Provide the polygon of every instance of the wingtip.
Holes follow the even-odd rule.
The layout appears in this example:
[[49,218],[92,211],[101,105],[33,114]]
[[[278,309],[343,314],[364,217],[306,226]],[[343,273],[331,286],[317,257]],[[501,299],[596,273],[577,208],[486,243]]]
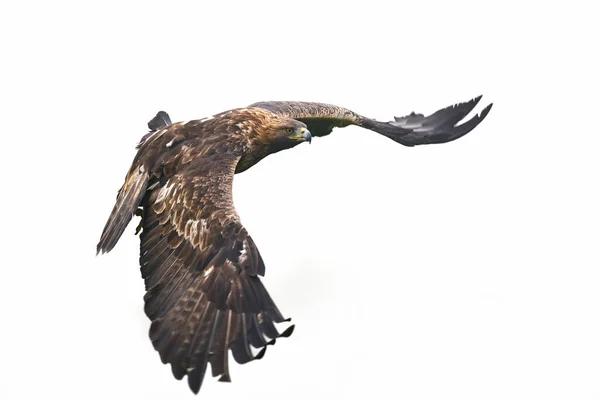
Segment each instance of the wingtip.
[[198,395],[200,388],[200,386],[194,386],[196,385],[192,386],[190,383],[189,386],[189,387],[191,391],[192,391],[194,395]]
[[254,357],[254,360],[259,360],[263,358],[266,352],[267,347],[266,346],[262,348],[261,349]]
[[[478,113],[477,114],[475,118],[476,118],[481,121],[485,118],[490,111],[494,103],[490,103],[482,110]],[[472,110],[477,106],[481,99],[482,99],[483,95],[478,95],[467,102],[465,103],[470,105],[469,106],[470,110]]]
[[188,386],[195,396],[196,395],[197,395],[201,389],[204,372],[203,371],[200,375],[194,368],[190,371],[188,371],[188,377],[187,382],[188,380]]
[[295,326],[296,325],[292,325],[286,329],[280,336],[283,337],[290,337],[293,332],[294,332]]
[[482,119],[486,117],[492,108],[493,107],[493,103],[489,103],[479,114],[479,118]]
[[[467,104],[471,107],[471,109],[475,108],[480,101],[482,99],[483,95],[479,95],[462,104]],[[460,103],[455,106],[460,106],[461,104],[462,103]]]

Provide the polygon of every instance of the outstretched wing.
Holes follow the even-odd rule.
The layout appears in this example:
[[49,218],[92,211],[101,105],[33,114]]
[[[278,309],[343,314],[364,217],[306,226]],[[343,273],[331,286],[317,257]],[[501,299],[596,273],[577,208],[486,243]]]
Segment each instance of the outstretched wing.
[[492,103],[484,108],[482,112],[460,125],[456,125],[475,107],[481,98],[480,96],[467,102],[444,108],[427,117],[422,114],[413,113],[404,117],[395,117],[395,121],[381,122],[367,118],[347,109],[332,105],[320,103],[275,101],[254,103],[249,107],[257,107],[304,122],[314,136],[324,136],[330,133],[334,127],[344,127],[350,125],[356,125],[379,133],[397,142],[407,146],[448,142],[457,139],[471,131],[484,119],[491,109]]
[[[212,376],[220,376],[220,381],[229,381],[228,354],[229,349],[239,364],[262,357],[266,345],[279,336],[290,336],[293,326],[281,335],[273,324],[285,321],[259,279],[265,272],[264,263],[255,244],[241,223],[232,201],[232,186],[234,173],[239,157],[228,153],[217,152],[209,156],[198,157],[160,186],[156,187],[144,200],[143,230],[141,236],[140,264],[147,291],[145,298],[145,312],[151,320],[150,337],[163,362],[171,364],[173,374],[178,380],[188,375],[188,383],[193,392],[198,393],[206,371],[207,363],[211,364]],[[262,349],[255,357],[252,353],[250,346]]]

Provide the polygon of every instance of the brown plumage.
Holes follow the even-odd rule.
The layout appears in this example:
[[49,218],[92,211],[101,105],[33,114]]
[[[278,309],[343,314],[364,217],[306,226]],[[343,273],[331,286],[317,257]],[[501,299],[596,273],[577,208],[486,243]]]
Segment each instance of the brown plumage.
[[[488,114],[491,104],[478,115],[460,126],[454,126],[471,111],[480,99],[443,109],[427,117],[416,113],[385,123],[366,118],[344,108],[320,103],[288,102],[260,102],[247,108],[231,110],[205,119],[172,124],[168,115],[161,111],[147,124],[151,130],[138,144],[138,150],[97,246],[97,252],[109,252],[115,245],[134,214],[142,215],[140,258],[141,272],[146,284],[145,312],[151,320],[150,337],[163,362],[171,364],[173,374],[178,380],[187,375],[190,388],[195,394],[199,391],[209,362],[213,376],[220,376],[220,381],[229,381],[228,358],[229,350],[238,364],[262,357],[266,347],[278,337],[291,335],[293,325],[281,334],[274,325],[285,320],[259,279],[265,273],[265,266],[256,245],[241,223],[232,201],[233,175],[251,167],[268,155],[310,140],[311,136],[325,136],[334,128],[355,125],[373,130],[407,146],[451,141],[469,132]],[[261,350],[254,356],[250,346]]]

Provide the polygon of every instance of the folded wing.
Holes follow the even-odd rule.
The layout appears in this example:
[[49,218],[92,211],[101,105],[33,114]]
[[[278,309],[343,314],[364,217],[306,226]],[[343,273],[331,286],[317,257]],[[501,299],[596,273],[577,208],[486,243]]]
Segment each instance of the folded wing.
[[123,233],[146,193],[149,179],[149,173],[148,168],[143,161],[136,158],[126,177],[125,182],[118,193],[115,205],[108,220],[107,220],[97,247],[97,253],[104,252],[108,252],[112,250]]

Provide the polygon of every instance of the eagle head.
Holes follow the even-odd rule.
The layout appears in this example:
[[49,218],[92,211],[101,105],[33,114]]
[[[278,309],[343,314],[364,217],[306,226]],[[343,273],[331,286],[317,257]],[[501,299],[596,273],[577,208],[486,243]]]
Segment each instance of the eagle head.
[[243,121],[236,125],[240,128],[241,133],[247,136],[250,141],[251,145],[239,162],[236,168],[236,173],[239,173],[249,168],[270,154],[278,152],[282,150],[289,149],[303,142],[311,142],[312,136],[305,123],[294,119],[277,115],[266,110],[258,109],[250,109],[249,115],[243,115]]
[[268,153],[274,153],[282,150],[291,148],[303,142],[311,142],[312,136],[306,125],[302,122],[291,118],[277,116],[273,114],[255,128],[257,132],[256,140],[269,149]]

